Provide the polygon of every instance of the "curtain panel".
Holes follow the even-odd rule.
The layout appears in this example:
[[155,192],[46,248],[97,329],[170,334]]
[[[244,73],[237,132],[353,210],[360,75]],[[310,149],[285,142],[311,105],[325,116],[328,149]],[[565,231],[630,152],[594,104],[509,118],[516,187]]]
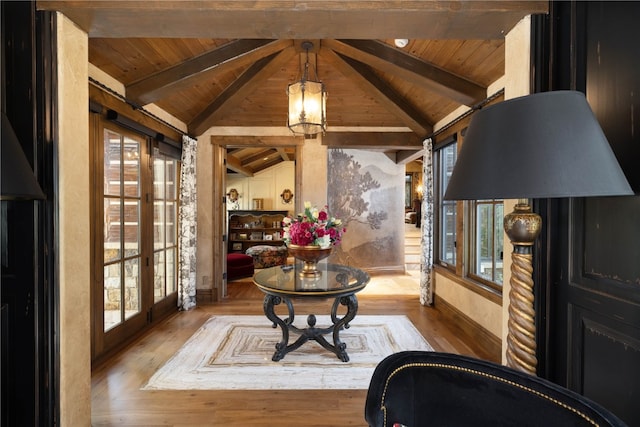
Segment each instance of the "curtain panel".
[[421,248],[420,303],[423,305],[432,305],[434,293],[433,290],[433,244],[434,198],[432,158],[432,139],[426,139],[423,144],[424,145],[423,166],[423,180],[422,184],[423,188],[421,230]]
[[178,307],[182,310],[188,310],[196,306],[196,276],[197,208],[196,171],[197,140],[184,135],[182,142],[179,209],[179,266],[178,289]]

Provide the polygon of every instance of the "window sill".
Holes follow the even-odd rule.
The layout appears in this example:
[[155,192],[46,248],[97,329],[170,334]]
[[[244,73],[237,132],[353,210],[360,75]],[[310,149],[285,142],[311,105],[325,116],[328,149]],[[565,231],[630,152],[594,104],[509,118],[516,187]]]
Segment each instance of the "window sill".
[[435,264],[434,269],[435,272],[476,293],[484,298],[502,306],[502,293],[481,283],[465,278],[463,278],[455,274],[450,270],[444,267]]

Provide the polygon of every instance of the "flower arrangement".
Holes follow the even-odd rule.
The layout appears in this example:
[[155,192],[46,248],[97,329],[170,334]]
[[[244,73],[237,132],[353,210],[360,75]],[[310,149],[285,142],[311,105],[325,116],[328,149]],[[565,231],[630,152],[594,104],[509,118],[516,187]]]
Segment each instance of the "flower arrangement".
[[321,210],[311,205],[310,201],[304,203],[305,209],[303,213],[298,214],[295,218],[285,217],[283,221],[284,240],[287,245],[291,244],[303,246],[316,245],[326,249],[332,245],[338,245],[341,241],[343,233],[347,231],[342,225],[342,220],[328,216],[328,205]]

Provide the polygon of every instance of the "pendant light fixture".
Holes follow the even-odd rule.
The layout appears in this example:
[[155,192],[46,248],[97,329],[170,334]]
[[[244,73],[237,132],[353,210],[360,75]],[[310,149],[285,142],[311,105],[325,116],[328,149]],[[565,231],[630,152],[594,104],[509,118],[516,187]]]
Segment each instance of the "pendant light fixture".
[[[287,91],[289,102],[289,110],[287,126],[296,135],[312,135],[326,132],[326,102],[327,94],[323,83],[319,81],[315,67],[310,67],[309,58],[309,52],[314,46],[312,42],[308,41],[304,41],[300,46],[306,51],[306,59],[300,81],[293,83],[288,86]],[[315,80],[310,80],[309,69],[311,68],[314,75],[312,76]]]

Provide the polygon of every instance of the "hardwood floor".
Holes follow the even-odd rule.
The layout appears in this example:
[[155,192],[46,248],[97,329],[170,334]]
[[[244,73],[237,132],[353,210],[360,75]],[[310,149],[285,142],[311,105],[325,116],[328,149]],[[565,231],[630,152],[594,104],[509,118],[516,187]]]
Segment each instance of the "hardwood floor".
[[[248,279],[229,283],[229,296],[222,302],[197,308],[191,311],[177,313],[140,338],[99,367],[95,367],[92,377],[92,426],[99,426],[257,426],[366,426],[364,415],[365,390],[219,391],[140,391],[148,379],[211,315],[238,314],[262,315],[262,294]],[[435,308],[420,306],[415,278],[408,276],[373,277],[370,286],[358,295],[359,314],[404,314],[410,319],[436,351],[459,353],[486,359],[491,359],[464,331],[451,324]],[[314,308],[318,303],[296,303],[296,313],[314,312]]]

